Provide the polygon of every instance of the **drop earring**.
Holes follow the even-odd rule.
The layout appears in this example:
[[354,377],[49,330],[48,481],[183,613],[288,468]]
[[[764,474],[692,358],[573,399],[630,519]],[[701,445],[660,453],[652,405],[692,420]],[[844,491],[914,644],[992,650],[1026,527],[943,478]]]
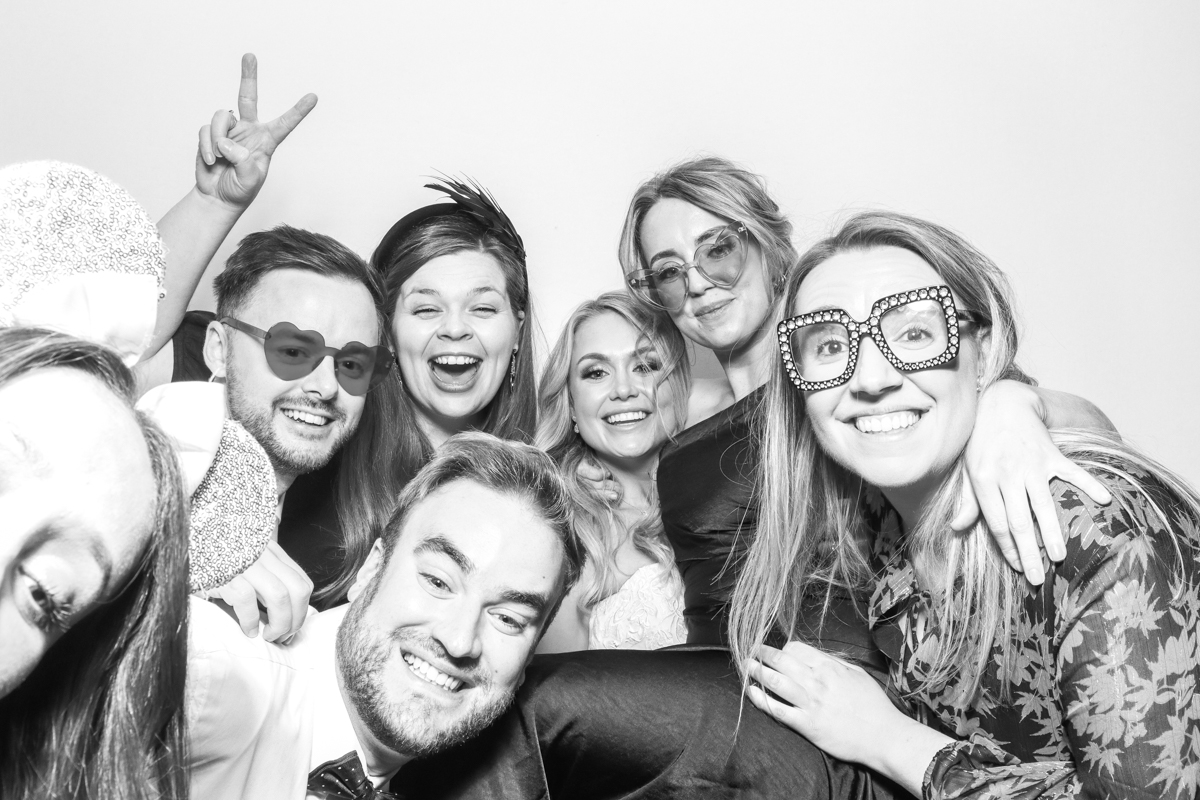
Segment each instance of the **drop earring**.
[[516,372],[516,359],[518,350],[514,348],[513,354],[510,360],[510,390],[515,390]]

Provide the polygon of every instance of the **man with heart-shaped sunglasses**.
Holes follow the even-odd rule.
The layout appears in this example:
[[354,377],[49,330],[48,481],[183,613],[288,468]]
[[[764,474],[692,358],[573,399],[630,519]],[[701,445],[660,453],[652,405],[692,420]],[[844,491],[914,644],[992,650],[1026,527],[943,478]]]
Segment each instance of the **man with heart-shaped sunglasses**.
[[[258,117],[257,58],[248,53],[242,59],[237,111],[219,110],[199,132],[195,186],[158,224],[167,248],[167,271],[154,336],[136,370],[142,390],[170,381],[215,380],[227,383],[230,415],[250,431],[268,453],[275,471],[281,516],[276,539],[250,568],[208,596],[230,604],[247,636],[262,634],[270,642],[295,634],[305,618],[312,591],[340,569],[341,512],[358,504],[353,493],[334,489],[343,474],[334,457],[355,434],[376,436],[386,399],[394,359],[386,344],[375,278],[361,258],[331,238],[286,226],[246,236],[214,283],[218,312],[184,311],[207,265],[241,214],[261,190],[275,151],[316,104],[316,96],[309,93],[275,120]],[[349,474],[343,483],[360,484]]]
[[[328,236],[282,225],[272,230],[249,234],[240,243],[213,284],[217,300],[216,314],[190,311],[175,339],[175,379],[204,378],[225,382],[229,415],[243,425],[267,452],[275,472],[282,520],[277,541],[269,546],[276,557],[266,559],[253,574],[244,574],[215,594],[232,606],[247,635],[254,635],[259,625],[259,604],[267,609],[267,640],[285,637],[300,627],[319,568],[336,567],[334,553],[340,529],[337,519],[309,521],[308,504],[315,492],[330,491],[338,472],[330,463],[367,419],[377,424],[389,406],[394,355],[386,344],[386,327],[378,310],[382,295],[373,275],[362,258]],[[305,486],[291,488],[300,476],[305,476]]]

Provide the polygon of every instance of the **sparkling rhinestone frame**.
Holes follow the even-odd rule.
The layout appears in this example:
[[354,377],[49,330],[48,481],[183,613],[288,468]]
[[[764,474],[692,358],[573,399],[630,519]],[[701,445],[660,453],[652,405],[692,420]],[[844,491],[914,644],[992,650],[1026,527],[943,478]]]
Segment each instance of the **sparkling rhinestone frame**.
[[[969,322],[976,318],[972,313],[957,310],[949,287],[944,284],[892,294],[873,303],[868,320],[856,321],[842,309],[830,309],[791,317],[779,323],[777,329],[781,357],[784,369],[794,386],[803,391],[814,391],[836,387],[849,381],[856,367],[861,340],[869,336],[892,366],[902,372],[911,372],[944,364],[954,359],[959,351],[959,319]],[[926,299],[939,300],[947,323],[948,343],[946,350],[934,358],[912,363],[902,361],[892,351],[879,328],[880,318],[884,312],[899,306]],[[846,370],[836,378],[824,381],[812,382],[801,379],[793,361],[789,341],[792,332],[801,326],[825,322],[838,322],[845,326],[851,336]]]
[[[635,296],[640,300],[656,309],[666,311],[675,310],[653,299],[650,282],[657,270],[639,269],[628,274],[626,281]],[[727,282],[715,280],[698,265],[698,258],[694,256],[693,261],[680,264],[685,282],[685,299],[687,290],[686,285],[688,279],[687,274],[693,267],[699,270],[710,283],[721,288],[729,288],[740,278],[745,264],[732,281]],[[732,222],[720,230],[730,230],[747,244],[754,240],[744,224],[739,222]],[[704,243],[698,249],[711,247],[711,243]],[[674,308],[682,307],[682,303]]]

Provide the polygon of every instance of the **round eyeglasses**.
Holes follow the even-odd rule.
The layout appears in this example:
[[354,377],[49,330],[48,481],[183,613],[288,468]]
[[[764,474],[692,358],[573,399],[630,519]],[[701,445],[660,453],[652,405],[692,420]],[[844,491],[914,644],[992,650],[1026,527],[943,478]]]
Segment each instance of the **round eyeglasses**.
[[711,239],[698,246],[692,262],[684,262],[676,258],[662,258],[648,268],[634,271],[627,276],[627,282],[636,298],[660,310],[675,311],[682,307],[688,295],[688,272],[694,268],[709,282],[721,288],[728,288],[738,281],[745,266],[749,249],[750,235],[743,223],[732,223],[713,232]]
[[369,346],[353,340],[338,350],[327,346],[320,332],[300,329],[290,322],[280,322],[265,331],[229,316],[221,318],[220,322],[262,341],[267,363],[273,374],[285,381],[297,380],[312,373],[327,356],[332,356],[337,382],[348,394],[361,397],[384,380],[395,360],[391,351],[385,346]]
[[797,388],[804,391],[815,391],[839,386],[850,380],[856,366],[862,338],[870,337],[888,361],[900,372],[911,372],[944,364],[956,358],[960,344],[960,323],[976,323],[980,318],[971,312],[957,310],[949,286],[941,285],[894,294],[874,302],[868,320],[856,321],[843,309],[824,309],[783,320],[777,327],[781,356],[786,373]]

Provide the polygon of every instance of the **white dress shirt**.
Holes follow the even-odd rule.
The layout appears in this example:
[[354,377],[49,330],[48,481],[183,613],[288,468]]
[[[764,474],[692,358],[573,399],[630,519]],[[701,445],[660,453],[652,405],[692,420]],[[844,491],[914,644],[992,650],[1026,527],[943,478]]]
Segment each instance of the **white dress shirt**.
[[[318,614],[312,612],[288,646],[264,642],[261,636],[247,638],[233,618],[212,603],[193,598],[190,602],[188,671],[186,708],[192,797],[206,800],[297,800],[306,797],[307,776],[314,767],[355,750],[364,766],[368,763],[357,739],[337,681],[335,655],[336,632],[349,606],[343,606]],[[373,784],[382,788],[392,776],[369,776]]]

